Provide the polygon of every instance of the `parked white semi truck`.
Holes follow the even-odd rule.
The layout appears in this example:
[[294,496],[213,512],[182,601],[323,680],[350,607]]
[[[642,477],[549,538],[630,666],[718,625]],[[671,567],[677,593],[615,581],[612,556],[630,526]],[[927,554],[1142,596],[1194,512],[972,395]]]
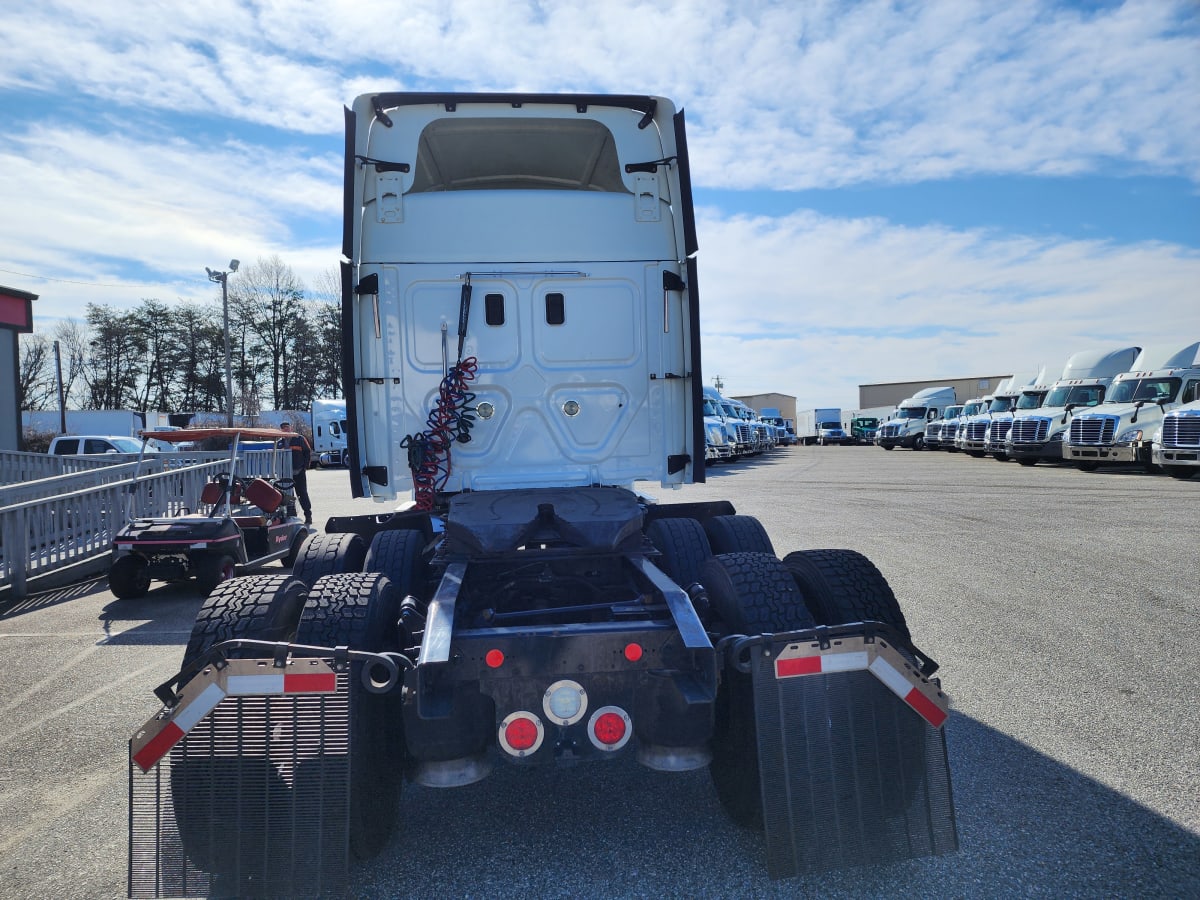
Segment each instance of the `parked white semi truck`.
[[[1022,383],[1014,376],[1011,392],[1015,392],[1014,396],[1004,398],[1009,408],[989,413],[990,422],[985,434],[986,451],[999,461],[1007,461],[1006,441],[1015,415],[1018,410],[1031,410],[1041,406],[1050,388],[1049,380],[1054,375],[1048,375],[1044,366],[1038,373]],[[996,400],[1002,399],[997,395]]]
[[993,398],[991,394],[969,400],[963,405],[954,422],[953,435],[947,448],[956,451],[965,451],[965,445],[967,425],[972,419],[986,412],[988,406]]
[[[705,480],[697,252],[683,114],[660,96],[384,93],[361,96],[347,112],[343,313],[351,485],[356,496],[410,500],[393,513],[332,520],[302,548],[293,573],[227,580],[210,595],[196,618],[181,671],[156,692],[164,707],[130,742],[130,894],[280,896],[343,894],[350,858],[368,858],[392,841],[408,869],[421,868],[430,835],[405,832],[403,781],[450,789],[484,780],[497,764],[534,769],[625,758],[662,773],[708,769],[718,800],[735,820],[763,831],[763,855],[772,878],[943,853],[957,847],[943,727],[950,708],[928,658],[913,646],[898,602],[878,569],[854,551],[806,550],[778,558],[762,525],[721,500],[661,504],[634,490],[635,481],[677,485]],[[527,825],[516,811],[508,829]]]
[[917,450],[923,449],[925,428],[929,422],[940,419],[944,409],[956,403],[955,389],[950,386],[938,386],[924,389],[900,403],[893,417],[879,426],[876,443],[886,450],[902,447]]
[[924,444],[927,449],[945,449],[948,442],[952,447],[953,435],[957,425],[958,418],[963,409],[963,405],[956,404],[946,407],[942,412],[942,418],[931,422],[927,425],[925,431]]
[[716,463],[734,458],[737,442],[737,426],[728,421],[721,403],[722,398],[714,388],[705,387],[702,401],[705,438],[705,462]]
[[1108,386],[1116,375],[1130,370],[1142,348],[1133,346],[1113,349],[1094,349],[1077,352],[1069,358],[1059,380],[1053,383],[1041,406],[1034,411],[1017,410],[1005,446],[1008,456],[1027,466],[1035,465],[1039,460],[1059,462],[1063,459],[1063,439],[1076,412],[1097,406],[1104,398]]
[[1164,415],[1161,427],[1152,449],[1153,462],[1173,477],[1183,479],[1192,478],[1200,469],[1200,398],[1170,411]]
[[1165,413],[1179,405],[1194,401],[1200,388],[1200,341],[1180,349],[1146,348],[1138,355],[1132,370],[1116,376],[1103,402],[1091,411],[1078,415],[1072,420],[1064,448],[1064,458],[1084,470],[1094,470],[1102,465],[1121,464],[1138,464],[1153,469],[1152,436],[1159,427]]
[[960,449],[975,457],[981,458],[987,455],[987,436],[992,420],[993,413],[1011,410],[1017,394],[1013,386],[1018,376],[1012,376],[999,384],[993,393],[985,398],[987,402],[981,411],[963,420],[960,429],[961,439],[958,443]]
[[794,420],[783,417],[781,409],[768,407],[759,410],[760,418],[775,429],[777,443],[782,446],[791,446],[797,443]]

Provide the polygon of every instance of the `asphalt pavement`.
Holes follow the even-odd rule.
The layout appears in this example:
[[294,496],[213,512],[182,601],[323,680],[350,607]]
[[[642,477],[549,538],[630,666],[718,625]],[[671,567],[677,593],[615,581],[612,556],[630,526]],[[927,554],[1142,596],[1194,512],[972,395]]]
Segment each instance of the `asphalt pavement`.
[[[772,882],[765,875],[762,837],[731,824],[721,811],[706,772],[663,776],[629,760],[541,772],[502,767],[481,783],[451,791],[405,786],[402,829],[379,858],[353,867],[348,893],[356,897],[894,897],[1192,897],[1200,895],[1200,683],[1194,645],[1200,627],[1196,530],[1200,485],[1129,469],[1091,473],[1044,465],[1031,468],[955,454],[809,446],[712,469],[707,483],[672,492],[641,485],[663,502],[731,498],[739,512],[761,517],[780,555],[795,549],[846,547],[865,552],[888,577],[905,610],[917,645],[941,664],[940,677],[954,704],[947,730],[961,848],[950,856]],[[190,584],[158,585],[141,601],[120,601],[94,580],[0,608],[0,898],[124,897],[127,860],[127,740],[159,707],[150,690],[175,672],[201,599]],[[346,473],[330,469],[309,475],[316,519],[388,508],[350,497]]]

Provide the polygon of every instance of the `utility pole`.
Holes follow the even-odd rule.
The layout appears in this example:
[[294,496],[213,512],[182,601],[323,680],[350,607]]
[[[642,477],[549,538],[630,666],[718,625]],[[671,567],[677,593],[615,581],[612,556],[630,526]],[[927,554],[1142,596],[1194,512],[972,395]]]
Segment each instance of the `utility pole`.
[[63,386],[61,359],[60,342],[56,339],[53,344],[55,358],[57,395],[60,418],[60,434],[66,434],[66,417],[65,400]]
[[228,276],[238,270],[239,260],[232,258],[227,271],[215,271],[206,267],[206,271],[210,281],[221,284],[224,322],[224,355],[226,390],[226,415],[228,427],[233,427],[233,399],[230,342],[230,329],[227,284]]
[[714,385],[719,394],[723,390],[724,384],[720,376],[716,375],[713,379]]

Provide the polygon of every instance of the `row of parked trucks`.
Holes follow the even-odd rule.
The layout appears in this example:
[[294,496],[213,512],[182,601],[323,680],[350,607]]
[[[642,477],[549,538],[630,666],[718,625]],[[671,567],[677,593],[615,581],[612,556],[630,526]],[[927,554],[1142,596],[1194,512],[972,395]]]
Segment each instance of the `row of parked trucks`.
[[1200,341],[1181,347],[1126,347],[1083,350],[1070,356],[1061,372],[1047,368],[1007,379],[993,393],[958,404],[953,387],[930,387],[902,402],[893,417],[880,427],[876,443],[887,451],[897,447],[943,449],[1033,465],[1040,461],[1065,462],[1089,471],[1111,464],[1139,465],[1180,478],[1192,477],[1200,467]]
[[705,437],[705,459],[708,464],[734,460],[756,455],[779,446],[790,446],[797,441],[792,420],[784,418],[778,408],[765,408],[757,412],[742,401],[722,396],[714,387],[704,387],[703,392],[703,413]]

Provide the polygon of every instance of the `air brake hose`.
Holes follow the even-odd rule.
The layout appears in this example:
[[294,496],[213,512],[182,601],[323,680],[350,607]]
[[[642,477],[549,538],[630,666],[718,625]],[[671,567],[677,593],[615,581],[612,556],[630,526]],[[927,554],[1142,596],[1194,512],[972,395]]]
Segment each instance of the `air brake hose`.
[[474,424],[474,394],[468,390],[468,385],[476,376],[478,365],[476,357],[462,358],[469,317],[472,288],[468,272],[460,293],[460,311],[458,329],[458,360],[446,372],[440,385],[435,406],[427,418],[425,431],[405,437],[400,446],[408,451],[408,463],[413,475],[414,497],[417,510],[428,511],[433,509],[437,493],[447,482],[451,473],[451,452],[454,442],[466,443],[471,440],[470,431]]

